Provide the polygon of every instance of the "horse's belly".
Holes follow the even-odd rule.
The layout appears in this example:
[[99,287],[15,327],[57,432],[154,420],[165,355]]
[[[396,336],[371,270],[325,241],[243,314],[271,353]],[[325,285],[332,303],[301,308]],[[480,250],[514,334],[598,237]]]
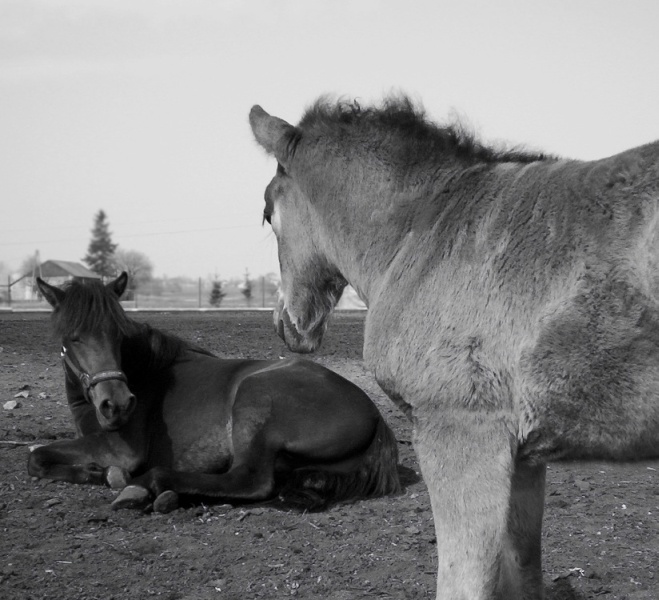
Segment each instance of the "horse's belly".
[[659,325],[651,309],[614,314],[606,306],[594,316],[585,311],[574,311],[564,314],[542,332],[534,349],[523,357],[524,392],[520,400],[525,441],[524,452],[531,454],[579,458],[630,459],[659,456]]
[[527,351],[515,350],[516,337],[476,336],[461,335],[459,340],[448,331],[443,335],[426,331],[427,339],[396,330],[395,340],[383,329],[372,328],[365,345],[365,356],[383,390],[409,415],[414,416],[420,426],[431,427],[451,411],[469,410],[510,418],[517,428],[520,456],[542,461],[563,457],[625,460],[659,456],[659,311],[640,297],[610,295],[604,303],[601,290],[597,293],[591,289],[580,302],[543,324],[533,346]]

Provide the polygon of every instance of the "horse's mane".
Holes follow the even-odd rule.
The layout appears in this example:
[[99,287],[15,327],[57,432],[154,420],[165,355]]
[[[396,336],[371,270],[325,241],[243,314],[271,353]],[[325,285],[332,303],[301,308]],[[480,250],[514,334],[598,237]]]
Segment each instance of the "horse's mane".
[[328,136],[336,135],[337,130],[345,132],[352,130],[368,131],[371,136],[390,137],[410,161],[445,156],[449,152],[458,159],[468,163],[533,162],[553,158],[549,155],[517,148],[497,148],[485,145],[476,139],[476,135],[460,122],[441,126],[430,121],[421,107],[415,105],[409,97],[403,95],[386,97],[381,106],[362,107],[357,100],[350,101],[342,100],[335,101],[325,96],[316,101],[305,113],[298,126],[303,130],[317,131]]
[[184,352],[189,351],[210,356],[215,356],[211,352],[178,337],[155,328],[146,323],[141,324],[133,321],[135,328],[132,334],[124,338],[122,345],[122,363],[127,373],[143,374],[163,369],[169,366]]
[[145,323],[139,323],[129,318],[121,306],[118,298],[99,281],[83,282],[73,280],[61,288],[66,292],[59,306],[53,312],[52,320],[55,334],[60,338],[76,334],[98,331],[103,331],[116,341],[122,338],[122,363],[130,363],[128,370],[134,371],[138,369],[152,371],[170,366],[182,352],[188,350],[212,356],[209,352],[176,336],[156,329]]

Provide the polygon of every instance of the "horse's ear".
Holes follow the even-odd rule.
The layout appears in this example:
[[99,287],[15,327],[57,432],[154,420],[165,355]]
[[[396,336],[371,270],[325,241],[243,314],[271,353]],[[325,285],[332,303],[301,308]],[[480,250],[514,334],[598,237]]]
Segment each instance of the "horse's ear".
[[256,140],[268,153],[274,155],[277,160],[286,168],[290,159],[295,149],[295,142],[300,136],[298,130],[293,126],[281,119],[270,115],[258,105],[254,105],[251,110],[249,117],[250,125]]
[[128,275],[126,271],[124,271],[114,280],[105,285],[111,291],[119,298],[122,296],[126,289],[128,282]]
[[39,277],[36,277],[36,284],[41,294],[52,307],[56,308],[60,305],[64,298],[65,292],[59,288],[51,285],[46,282]]

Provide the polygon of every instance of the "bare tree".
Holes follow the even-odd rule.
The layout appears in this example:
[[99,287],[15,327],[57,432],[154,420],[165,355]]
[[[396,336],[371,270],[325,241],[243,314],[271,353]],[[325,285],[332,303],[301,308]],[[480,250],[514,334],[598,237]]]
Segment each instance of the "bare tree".
[[153,265],[149,258],[143,253],[139,251],[119,248],[115,251],[113,261],[115,269],[119,272],[126,271],[129,277],[128,288],[133,293],[138,289],[153,279]]
[[31,275],[36,271],[37,276],[39,273],[38,268],[40,263],[38,254],[35,253],[26,257],[21,264],[20,271],[21,275]]

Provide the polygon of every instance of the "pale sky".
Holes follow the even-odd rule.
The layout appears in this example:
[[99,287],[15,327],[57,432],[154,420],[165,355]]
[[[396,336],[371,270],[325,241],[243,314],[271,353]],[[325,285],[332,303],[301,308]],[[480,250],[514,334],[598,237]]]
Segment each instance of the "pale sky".
[[0,262],[14,270],[37,249],[42,259],[80,260],[86,252],[95,213],[106,210],[114,242],[124,249],[141,251],[153,261],[156,275],[203,277],[216,274],[223,278],[278,271],[275,238],[262,224],[263,192],[277,166],[254,143],[247,118],[253,103],[295,124],[317,96],[327,93],[372,103],[390,91],[403,91],[420,101],[434,120],[445,121],[456,113],[466,118],[485,141],[505,141],[577,159],[601,158],[659,138],[659,2],[655,0],[556,0],[539,2],[484,0],[0,0]]

